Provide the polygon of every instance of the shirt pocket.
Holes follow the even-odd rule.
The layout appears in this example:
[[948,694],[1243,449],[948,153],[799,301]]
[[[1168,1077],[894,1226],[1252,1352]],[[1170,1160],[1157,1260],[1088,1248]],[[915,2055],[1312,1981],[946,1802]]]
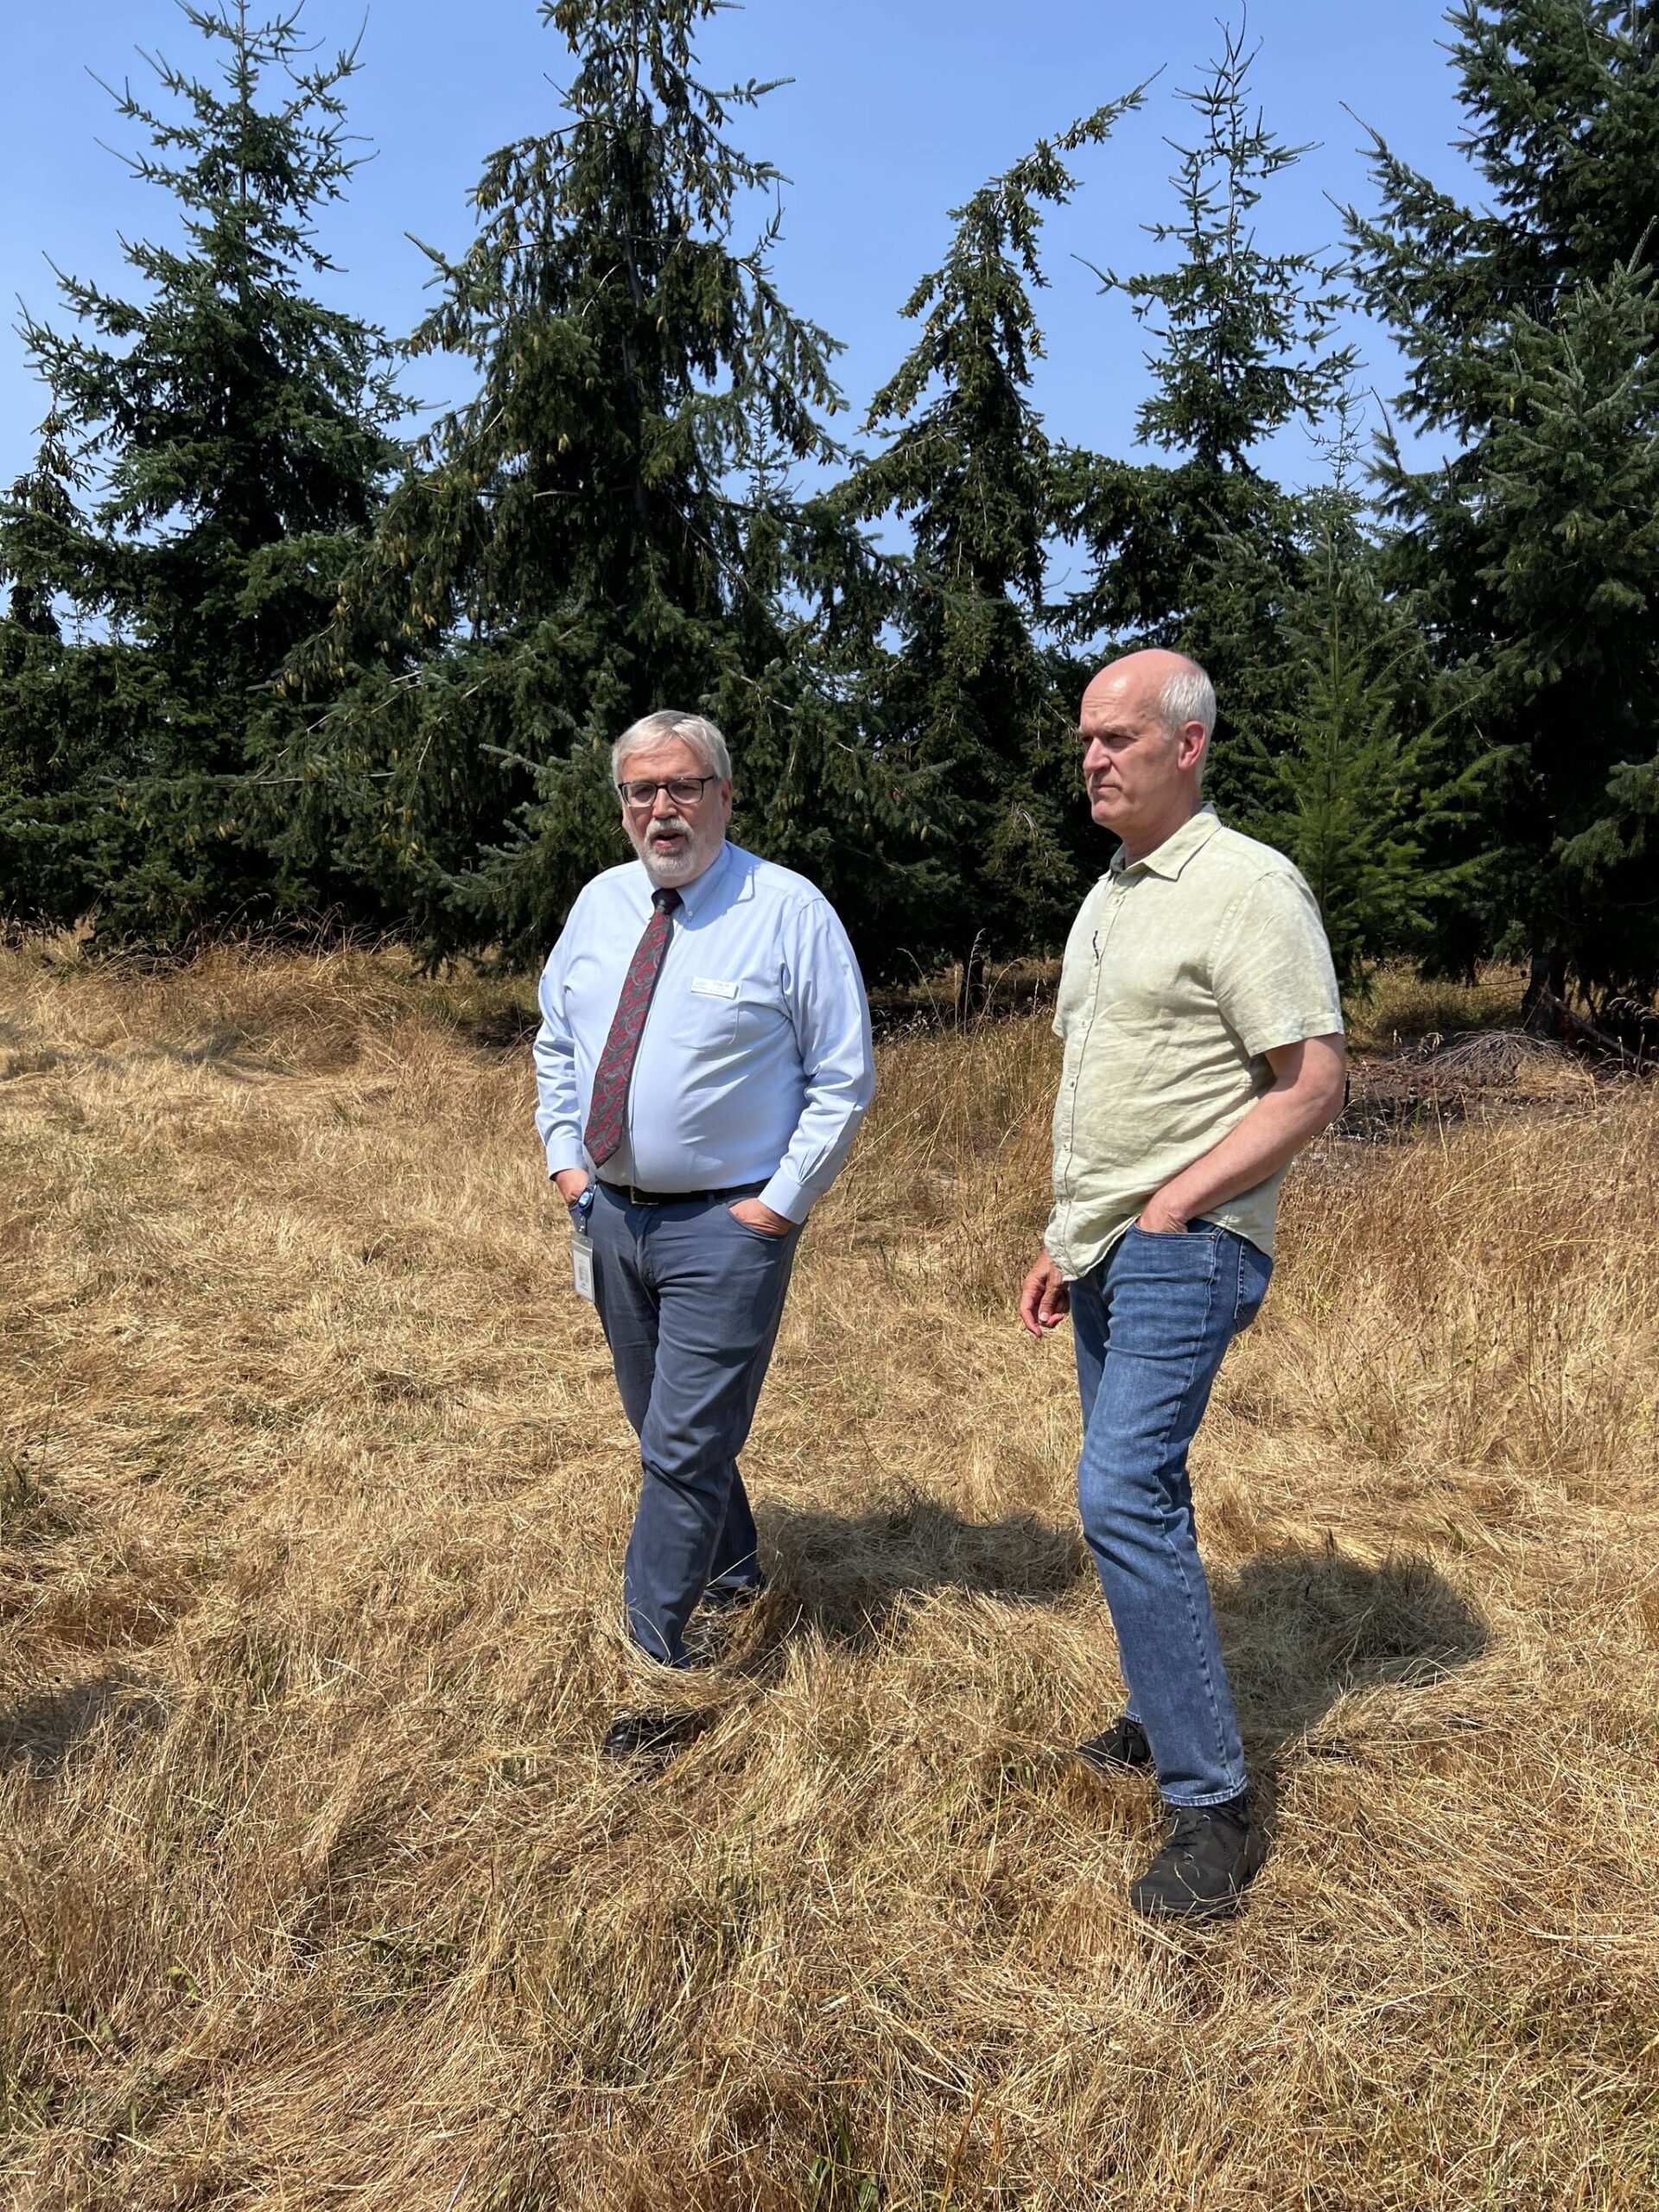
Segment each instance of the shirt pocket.
[[741,1011],[741,986],[735,982],[712,976],[693,977],[682,997],[678,1009],[683,1044],[690,1051],[721,1052],[734,1048],[738,1041]]
[[779,980],[764,976],[751,976],[743,977],[735,1004],[737,1044],[744,1052],[765,1052],[791,1023]]

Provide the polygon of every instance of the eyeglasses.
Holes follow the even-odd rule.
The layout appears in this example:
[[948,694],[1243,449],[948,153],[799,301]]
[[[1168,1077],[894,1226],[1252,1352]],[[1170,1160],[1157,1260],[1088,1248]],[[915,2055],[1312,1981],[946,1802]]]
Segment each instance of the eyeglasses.
[[619,783],[616,789],[624,804],[636,810],[643,810],[653,806],[658,791],[665,791],[676,805],[689,805],[698,800],[706,784],[720,779],[711,773],[696,778],[682,776],[658,782],[644,780]]

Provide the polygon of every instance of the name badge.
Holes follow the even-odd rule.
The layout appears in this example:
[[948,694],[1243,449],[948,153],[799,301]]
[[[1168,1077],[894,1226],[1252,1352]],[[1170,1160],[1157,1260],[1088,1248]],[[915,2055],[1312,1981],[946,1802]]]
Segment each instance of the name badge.
[[576,1295],[591,1303],[594,1301],[594,1255],[591,1241],[586,1235],[572,1231],[572,1253],[574,1285]]
[[736,982],[695,977],[690,982],[690,989],[693,994],[730,1001],[737,1000],[740,986]]

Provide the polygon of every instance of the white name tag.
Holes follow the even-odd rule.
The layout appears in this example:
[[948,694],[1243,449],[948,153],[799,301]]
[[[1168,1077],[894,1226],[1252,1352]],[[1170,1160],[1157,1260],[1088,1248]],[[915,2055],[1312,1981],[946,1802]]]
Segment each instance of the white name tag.
[[592,1243],[586,1236],[572,1232],[572,1249],[574,1287],[578,1296],[590,1302],[594,1300],[594,1259]]
[[695,976],[690,982],[690,989],[694,994],[727,1000],[735,1000],[739,995],[739,986],[737,982]]

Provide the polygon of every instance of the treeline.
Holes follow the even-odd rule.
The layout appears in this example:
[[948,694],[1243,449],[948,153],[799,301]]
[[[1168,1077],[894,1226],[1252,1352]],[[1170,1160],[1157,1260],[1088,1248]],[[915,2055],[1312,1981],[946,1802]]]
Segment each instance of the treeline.
[[[400,933],[429,957],[539,957],[594,866],[621,853],[607,749],[626,721],[667,702],[712,713],[740,757],[740,836],[824,885],[874,973],[1053,947],[1101,857],[1079,803],[1072,715],[1083,680],[1107,651],[1170,644],[1211,668],[1224,702],[1211,780],[1224,814],[1293,853],[1318,892],[1345,974],[1398,951],[1453,972],[1500,954],[1600,1011],[1659,978],[1659,875],[1647,849],[1659,810],[1659,10],[1605,0],[1465,0],[1448,22],[1478,201],[1466,205],[1373,143],[1374,197],[1325,256],[1268,252],[1258,209],[1298,155],[1261,121],[1237,35],[1190,88],[1155,275],[1101,274],[1143,321],[1150,378],[1128,457],[1053,442],[1032,404],[1046,214],[1078,188],[1074,163],[1143,99],[1130,89],[1040,143],[955,210],[948,251],[905,304],[915,336],[852,442],[838,435],[833,340],[779,296],[765,235],[742,251],[741,218],[779,179],[741,148],[737,124],[765,88],[709,89],[694,42],[716,0],[546,0],[575,65],[560,113],[483,164],[472,244],[454,260],[431,248],[437,304],[405,342],[318,302],[316,220],[355,168],[343,99],[356,54],[317,60],[294,13],[256,24],[236,5],[184,8],[209,51],[199,74],[160,63],[153,101],[117,100],[149,143],[132,167],[183,215],[179,245],[129,244],[124,296],[64,277],[60,320],[21,328],[51,402],[35,459],[0,507],[0,904],[21,926],[90,922],[103,942],[174,946],[216,931],[333,927]],[[1341,315],[1356,303],[1392,334],[1406,366],[1390,416],[1447,457],[1421,466],[1389,430],[1362,443]],[[471,363],[475,396],[403,444],[399,361],[442,349]],[[1276,484],[1262,458],[1275,434],[1300,424],[1328,463],[1312,492]]]

